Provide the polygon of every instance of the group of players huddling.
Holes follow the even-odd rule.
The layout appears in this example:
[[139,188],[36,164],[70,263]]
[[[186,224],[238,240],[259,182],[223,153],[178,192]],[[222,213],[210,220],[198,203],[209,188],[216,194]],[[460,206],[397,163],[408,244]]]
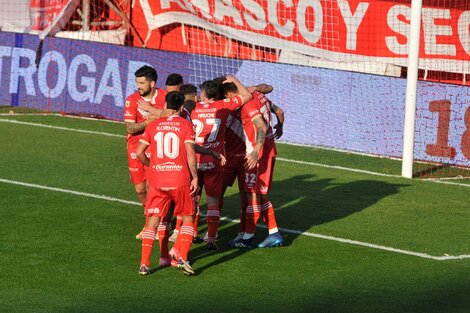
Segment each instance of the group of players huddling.
[[[160,267],[175,266],[188,275],[196,274],[188,262],[188,253],[192,243],[207,242],[207,250],[218,250],[216,243],[223,198],[226,188],[238,180],[240,199],[240,230],[237,237],[227,243],[232,247],[249,249],[255,247],[253,240],[258,220],[262,218],[267,225],[269,233],[265,240],[256,245],[261,248],[281,246],[284,241],[279,233],[273,207],[268,196],[271,185],[276,153],[275,140],[282,136],[284,112],[264,95],[272,91],[272,86],[262,84],[246,88],[236,77],[230,75],[203,82],[200,87],[200,98],[197,97],[197,88],[190,84],[184,84],[180,74],[170,74],[166,79],[166,90],[155,87],[158,77],[155,69],[149,66],[143,66],[135,72],[137,91],[125,99],[124,118],[126,124],[128,161],[131,182],[144,209],[146,219],[144,229],[135,237],[142,240],[142,251],[139,274],[149,275],[150,257],[155,239],[160,243]],[[207,231],[204,239],[198,238],[199,200],[203,187],[206,195],[207,209],[206,217]],[[170,224],[173,216],[177,216],[175,229],[170,238]],[[277,123],[273,128],[272,113],[277,116]],[[170,251],[168,241],[175,241]]]

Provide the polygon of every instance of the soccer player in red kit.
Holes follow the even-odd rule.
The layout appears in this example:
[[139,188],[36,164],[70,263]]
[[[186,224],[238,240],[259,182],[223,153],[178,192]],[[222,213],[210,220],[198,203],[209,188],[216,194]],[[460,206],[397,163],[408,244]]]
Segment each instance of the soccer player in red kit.
[[[245,173],[245,183],[244,187],[248,197],[245,232],[242,238],[234,241],[230,242],[231,246],[249,248],[253,247],[252,242],[259,217],[263,216],[268,226],[269,236],[257,247],[272,247],[282,245],[283,241],[282,237],[279,233],[274,213],[274,209],[269,199],[268,193],[271,188],[276,152],[274,137],[282,135],[283,111],[272,103],[265,95],[257,91],[253,92],[253,99],[241,109],[241,118],[244,130],[248,140],[247,143]],[[237,92],[237,86],[228,84],[224,86],[226,96],[230,97]],[[277,132],[273,133],[271,125],[272,121],[271,111],[277,112],[276,114],[278,118]]]
[[[126,100],[124,108],[124,120],[126,125],[127,137],[127,145],[128,167],[130,175],[130,179],[133,184],[139,200],[144,207],[145,204],[147,191],[146,180],[146,175],[147,167],[136,157],[136,149],[140,138],[147,125],[156,119],[164,108],[166,91],[155,87],[158,76],[156,70],[149,66],[143,66],[134,73],[138,91],[130,95]],[[142,232],[135,237],[141,239]]]
[[[225,194],[226,189],[234,184],[234,183],[237,178],[240,200],[240,231],[236,238],[231,241],[241,239],[244,233],[245,229],[246,210],[247,202],[246,194],[244,190],[244,169],[246,145],[246,138],[240,118],[240,110],[236,110],[229,120],[228,126],[226,132],[224,150],[225,148],[225,156],[227,161],[223,168],[223,194]],[[223,196],[220,202],[220,208],[223,204]]]
[[[232,114],[232,112],[251,100],[252,96],[250,92],[233,76],[227,76],[224,83],[234,83],[238,88],[238,93],[230,99],[218,100],[214,100],[218,93],[219,84],[212,80],[206,81],[201,85],[201,102],[198,102],[191,114],[196,133],[196,143],[213,150],[223,155],[226,125],[228,117]],[[219,250],[215,244],[215,237],[218,230],[220,215],[219,201],[222,196],[222,168],[220,161],[211,156],[202,155],[198,155],[198,165],[199,181],[200,187],[204,186],[208,208],[206,218],[208,229],[207,250]]]
[[[228,123],[225,140],[225,156],[227,161],[223,168],[224,183],[223,195],[228,186],[232,186],[237,178],[240,200],[240,223],[239,232],[233,240],[229,241],[229,245],[233,246],[233,242],[242,239],[245,232],[245,228],[247,201],[247,197],[244,189],[245,175],[245,171],[244,167],[245,163],[245,154],[247,149],[246,144],[250,145],[247,150],[251,151],[253,149],[252,144],[246,137],[241,120],[241,116],[240,109],[235,111]],[[258,91],[264,94],[270,93],[274,88],[270,85],[264,83],[246,88],[251,92]],[[223,87],[221,85],[221,96],[225,98]],[[223,197],[220,204],[221,208],[223,204]]]
[[[188,261],[188,253],[192,242],[194,229],[192,216],[194,212],[194,203],[192,197],[198,187],[197,164],[195,148],[195,134],[192,123],[179,115],[184,101],[184,96],[178,92],[169,92],[166,97],[166,107],[161,117],[147,127],[140,140],[137,150],[137,156],[145,165],[149,166],[148,182],[149,188],[145,207],[147,219],[142,238],[142,254],[139,272],[143,276],[149,274],[150,258],[158,225],[159,237],[167,239],[160,241],[160,266],[170,266],[170,260],[168,246],[168,228],[159,225],[161,219],[167,216],[171,202],[175,202],[174,214],[182,215],[182,222],[181,231],[179,235],[179,256],[177,266],[188,275],[195,274]],[[145,150],[151,146],[152,152],[150,161],[146,155]]]

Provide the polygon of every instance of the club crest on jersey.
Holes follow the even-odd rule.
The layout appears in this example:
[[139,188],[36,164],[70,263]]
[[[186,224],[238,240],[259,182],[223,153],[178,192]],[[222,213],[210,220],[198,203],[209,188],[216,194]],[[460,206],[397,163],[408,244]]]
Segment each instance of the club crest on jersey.
[[130,101],[129,100],[125,102],[125,106],[127,109],[130,105]]

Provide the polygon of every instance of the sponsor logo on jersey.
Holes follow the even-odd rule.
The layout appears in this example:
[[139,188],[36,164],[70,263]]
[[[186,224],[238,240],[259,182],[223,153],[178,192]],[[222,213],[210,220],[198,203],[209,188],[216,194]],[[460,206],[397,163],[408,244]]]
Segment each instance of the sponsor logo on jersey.
[[151,113],[140,108],[138,108],[138,110],[143,117],[147,118],[150,114]]
[[137,157],[136,153],[132,152],[131,154],[130,152],[131,159],[137,159]]
[[128,110],[126,110],[125,115],[124,113],[125,117],[132,117],[132,113]]
[[199,108],[194,111],[195,112],[199,114],[200,113],[207,113],[216,112],[217,110],[217,108],[213,108],[208,104],[204,104],[203,108]]
[[[207,148],[212,149],[217,147],[220,146],[221,143],[219,142],[207,143],[203,144],[203,138],[201,141],[201,145],[202,143],[205,148]],[[198,141],[196,137],[196,142],[200,143],[199,142],[199,139]]]
[[167,163],[158,164],[153,166],[153,168],[157,171],[163,172],[174,171],[180,171],[183,169],[183,165],[179,165],[174,163],[175,162],[165,162]]
[[199,163],[197,167],[198,169],[198,170],[202,171],[209,170],[215,168],[215,164],[212,162],[209,162],[205,163]]

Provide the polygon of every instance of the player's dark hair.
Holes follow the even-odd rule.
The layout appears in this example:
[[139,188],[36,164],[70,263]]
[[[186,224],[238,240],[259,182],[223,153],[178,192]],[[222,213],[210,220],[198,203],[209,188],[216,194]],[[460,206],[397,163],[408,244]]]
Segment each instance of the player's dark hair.
[[218,85],[212,80],[206,80],[208,81],[204,81],[200,86],[200,88],[203,92],[204,90],[205,95],[208,99],[212,99],[216,97],[218,92]]
[[225,75],[220,77],[217,77],[213,79],[214,82],[217,86],[217,93],[215,97],[214,96],[214,100],[221,100],[226,98],[223,89],[221,88],[223,84],[223,83],[226,79]]
[[157,72],[153,67],[146,65],[138,69],[135,73],[135,77],[145,77],[148,81],[152,81],[156,82],[158,78]]
[[219,86],[227,79],[226,76],[219,76],[221,77],[217,77],[212,80]]
[[168,93],[165,98],[166,102],[166,105],[167,109],[175,110],[179,110],[180,108],[183,104],[185,99],[184,100],[184,95],[180,92],[176,91],[172,91]]
[[191,84],[185,84],[180,87],[180,92],[184,94],[185,96],[188,95],[196,94],[197,96],[197,87],[195,85]]
[[225,83],[221,84],[219,90],[220,88],[221,94],[223,94],[225,98],[227,94],[227,93],[231,92],[232,93],[238,93],[238,88],[236,84],[232,82],[228,82],[230,83]]
[[196,105],[196,102],[193,100],[185,100],[183,104],[184,108],[189,112],[191,113],[194,109]]
[[167,75],[166,83],[164,83],[168,86],[176,86],[182,84],[183,84],[183,78],[180,74],[174,73]]

